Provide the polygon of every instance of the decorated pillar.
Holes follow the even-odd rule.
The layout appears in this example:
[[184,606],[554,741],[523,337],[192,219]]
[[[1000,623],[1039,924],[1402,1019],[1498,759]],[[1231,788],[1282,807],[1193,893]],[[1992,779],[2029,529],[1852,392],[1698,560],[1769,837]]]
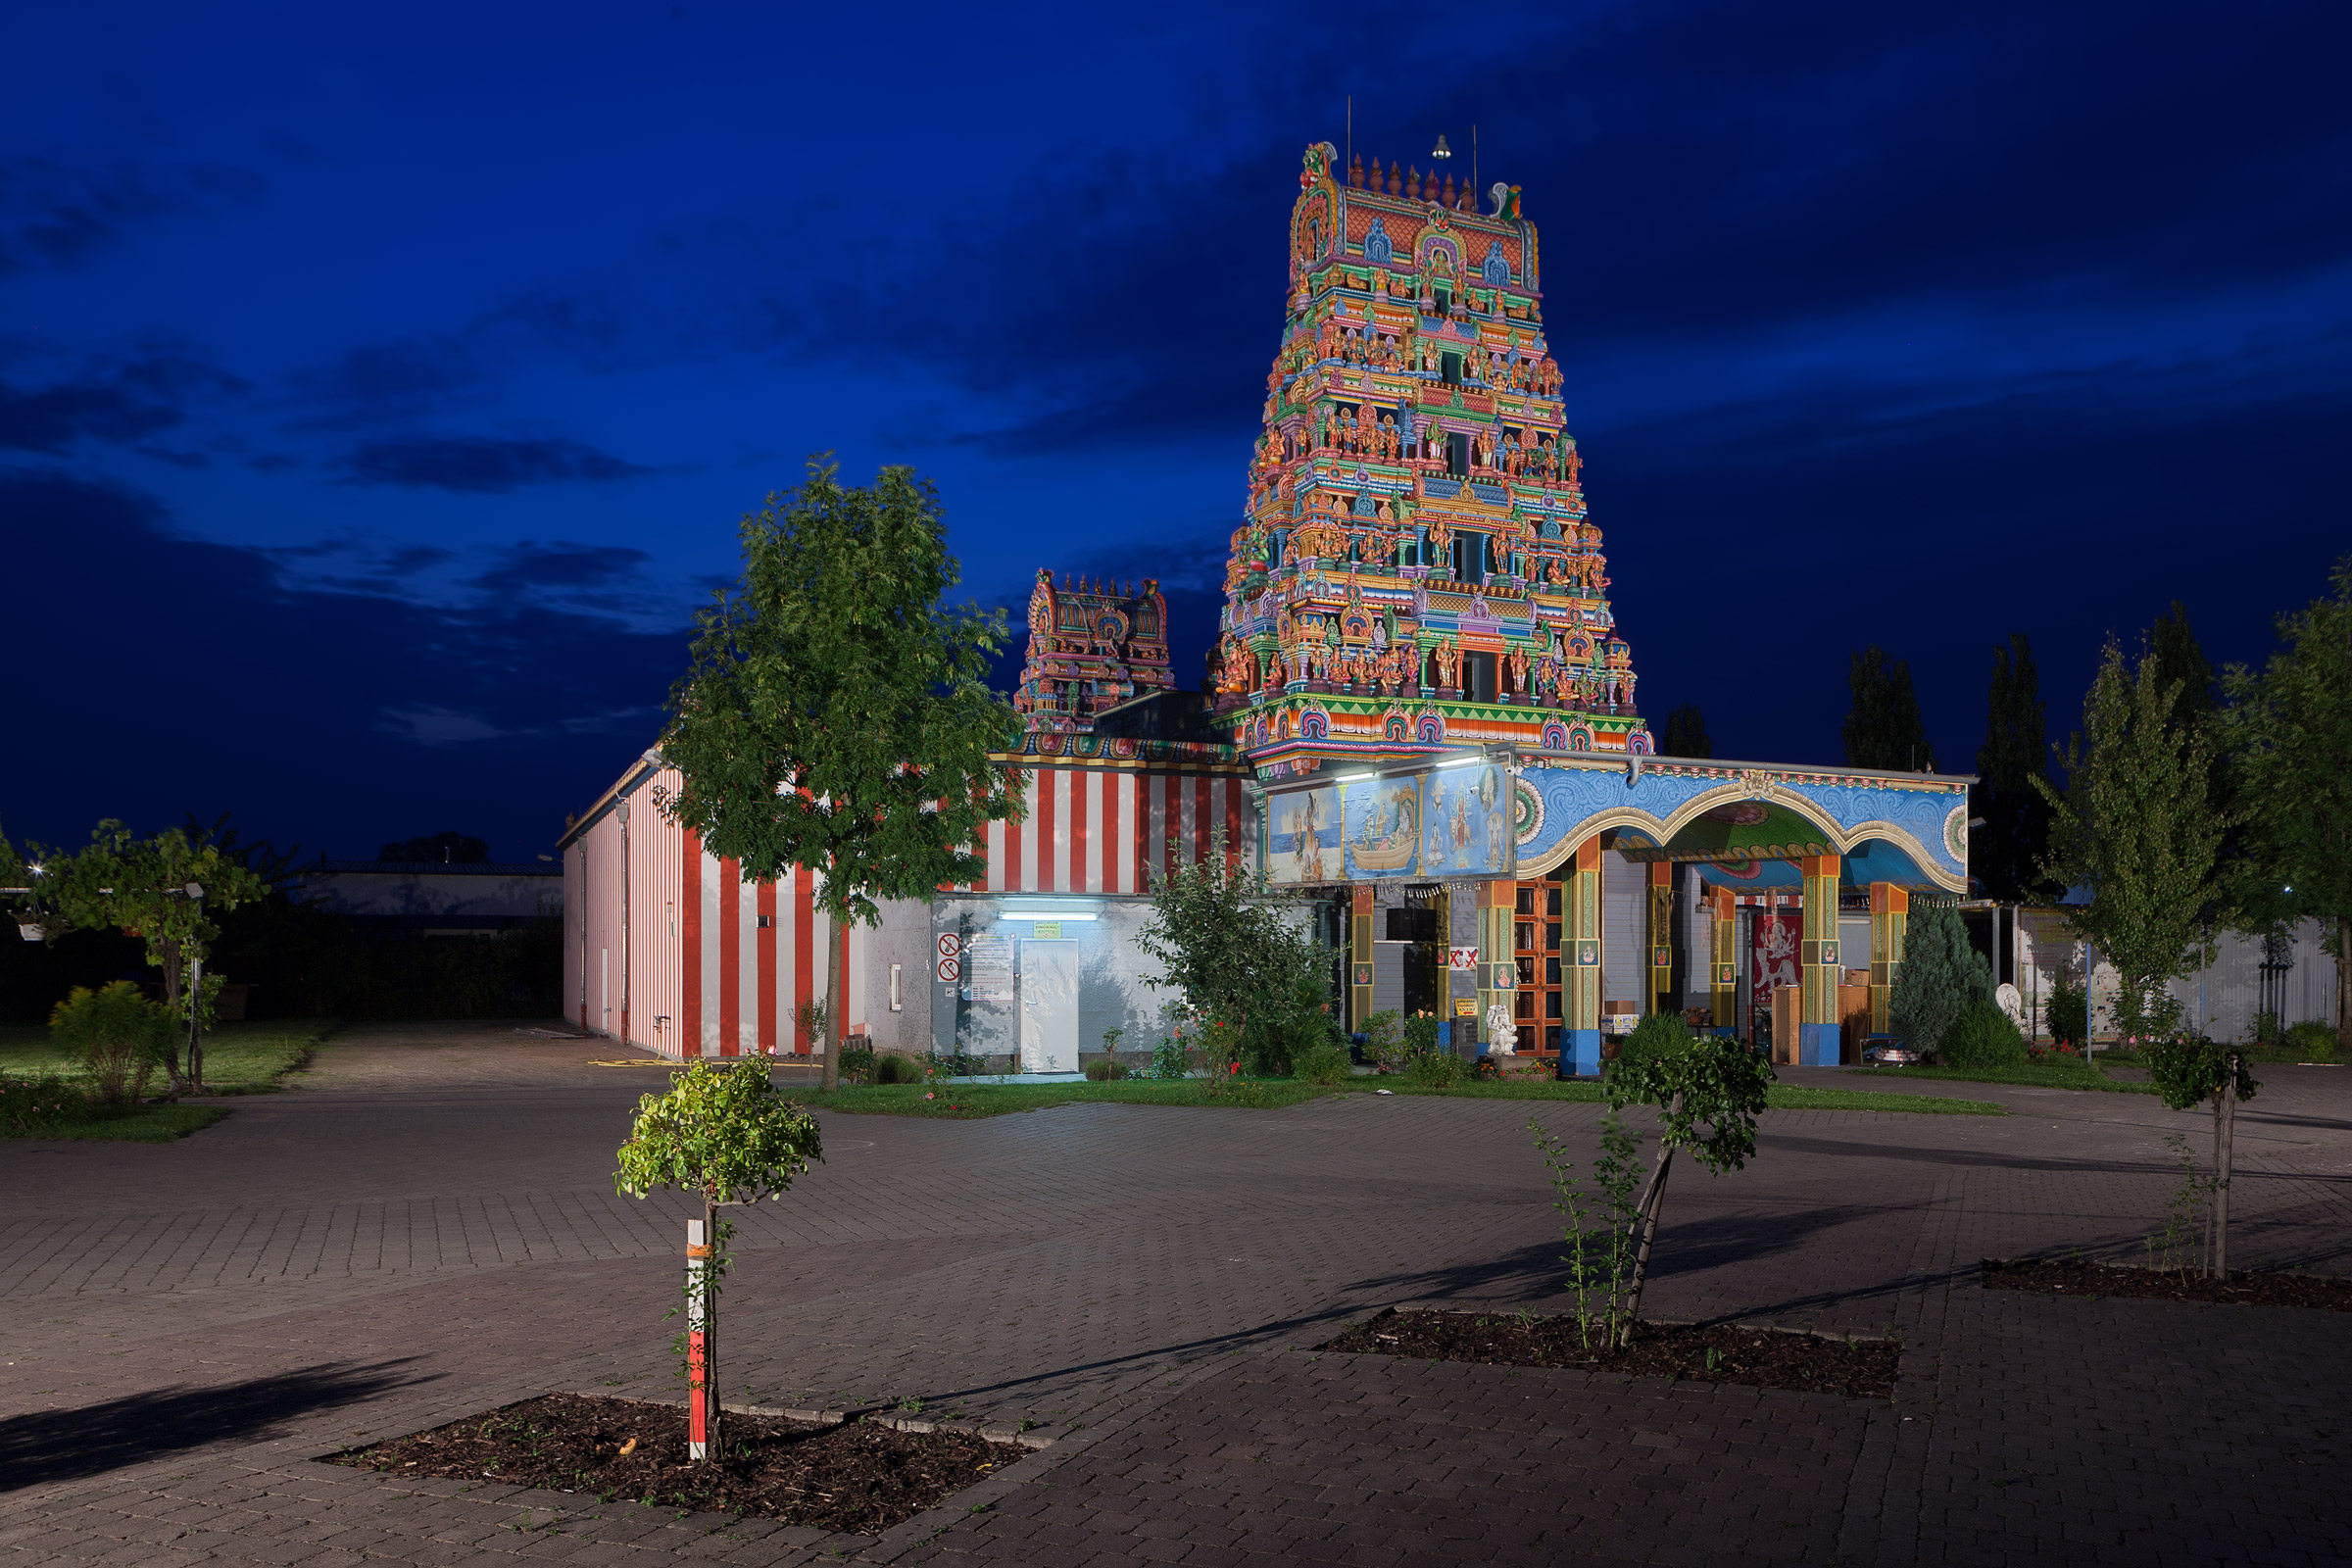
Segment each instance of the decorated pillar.
[[1738,1021],[1737,992],[1741,965],[1740,956],[1735,952],[1737,896],[1732,888],[1719,886],[1708,889],[1710,938],[1712,1020],[1717,1029],[1734,1030]]
[[1802,968],[1797,1063],[1814,1066],[1835,1066],[1840,1063],[1838,989],[1842,973],[1838,944],[1839,857],[1834,856],[1803,857],[1799,862],[1803,881],[1801,960]]
[[1368,882],[1352,886],[1350,906],[1350,976],[1348,1025],[1350,1032],[1361,1032],[1373,1010],[1374,961],[1375,888]]
[[1600,1034],[1602,933],[1600,888],[1601,848],[1596,834],[1579,845],[1563,867],[1563,957],[1568,959],[1563,979],[1565,1025],[1558,1064],[1559,1077],[1597,1076],[1600,1069]]
[[1873,1034],[1890,1034],[1890,1002],[1896,971],[1901,961],[1907,925],[1908,890],[1886,882],[1873,882],[1870,887],[1872,940],[1871,986],[1871,1026]]
[[1499,1004],[1508,1017],[1513,1013],[1517,985],[1512,925],[1515,916],[1517,884],[1513,881],[1483,881],[1478,884],[1478,1014],[1476,1036],[1482,1043],[1481,1054],[1494,1039],[1488,1024],[1493,1008]]
[[1673,966],[1673,862],[1660,860],[1648,863],[1648,971],[1650,976],[1648,1012],[1655,1013],[1679,1011],[1672,1000]]

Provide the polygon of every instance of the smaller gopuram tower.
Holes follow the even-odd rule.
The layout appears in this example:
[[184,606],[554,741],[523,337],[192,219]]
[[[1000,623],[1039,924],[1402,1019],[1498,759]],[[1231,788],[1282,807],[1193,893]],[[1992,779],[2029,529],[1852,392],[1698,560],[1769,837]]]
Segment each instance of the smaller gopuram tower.
[[1484,213],[1467,182],[1360,163],[1343,172],[1330,143],[1308,147],[1290,227],[1288,308],[1227,566],[1219,641],[1210,658],[1216,718],[1265,780],[1310,772],[1332,761],[1395,759],[1491,743],[1557,753],[1644,754],[1652,747],[1637,709],[1630,648],[1616,633],[1599,528],[1589,521],[1555,363],[1544,331],[1538,236],[1515,186],[1494,184]]
[[1052,570],[1039,568],[1028,609],[1027,659],[1013,702],[1030,733],[1091,733],[1095,714],[1134,699],[1172,688],[1165,601],[1155,579],[1145,579],[1140,588],[1065,576],[1057,588]]

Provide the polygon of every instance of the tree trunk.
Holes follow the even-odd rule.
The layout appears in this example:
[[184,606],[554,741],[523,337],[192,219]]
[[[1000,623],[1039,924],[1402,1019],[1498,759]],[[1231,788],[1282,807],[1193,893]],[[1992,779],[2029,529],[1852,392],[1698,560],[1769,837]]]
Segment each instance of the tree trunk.
[[707,1417],[708,1456],[723,1462],[723,1415],[717,1367],[716,1342],[717,1338],[716,1311],[722,1257],[714,1198],[705,1193],[705,1234],[710,1249],[702,1276],[704,1334],[703,1377]]
[[[183,996],[181,953],[176,942],[166,942],[161,945],[164,998],[167,1007],[176,1009]],[[175,1100],[185,1087],[179,1038],[175,1030],[166,1059],[170,1097]]]
[[[1662,1138],[1651,1177],[1638,1209],[1642,1231],[1618,1340],[1619,1345],[1627,1344],[1636,1323],[1666,1182],[1670,1169],[1675,1146]],[[1678,1094],[1671,1104],[1670,1114],[1679,1113],[1683,1098]]]
[[2337,1011],[2336,1030],[2337,1052],[2347,1057],[2352,1057],[2352,915],[2339,917],[2336,950],[2336,967],[2337,977],[2336,1000]]
[[2228,1239],[2229,1205],[2232,1151],[2233,1116],[2239,1057],[2232,1054],[2229,1058],[2229,1075],[2222,1090],[2216,1158],[2215,1224],[2215,1277],[2226,1281],[2229,1276]]
[[832,912],[827,923],[825,981],[826,1040],[820,1043],[824,1051],[821,1084],[822,1090],[831,1091],[839,1087],[845,1001],[840,976],[844,917],[838,912]]

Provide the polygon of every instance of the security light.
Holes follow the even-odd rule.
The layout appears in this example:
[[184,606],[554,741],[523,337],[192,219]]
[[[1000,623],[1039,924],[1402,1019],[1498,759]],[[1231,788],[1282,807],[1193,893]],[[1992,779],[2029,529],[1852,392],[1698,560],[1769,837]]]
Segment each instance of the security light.
[[1434,160],[1447,160],[1452,156],[1445,135],[1441,133],[1430,155]]

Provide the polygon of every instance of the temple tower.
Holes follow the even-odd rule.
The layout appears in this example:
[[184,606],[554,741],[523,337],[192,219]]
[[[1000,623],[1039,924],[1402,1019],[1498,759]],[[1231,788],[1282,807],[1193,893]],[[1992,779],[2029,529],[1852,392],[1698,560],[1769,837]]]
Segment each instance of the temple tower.
[[1308,147],[1290,227],[1288,308],[1227,566],[1219,643],[1210,656],[1216,721],[1266,780],[1351,760],[1380,760],[1491,743],[1560,753],[1647,754],[1651,742],[1636,708],[1630,650],[1614,630],[1600,530],[1588,520],[1556,366],[1544,335],[1538,231],[1521,214],[1518,187],[1494,184],[1485,213],[1468,186],[1373,165],[1340,172],[1332,145]]

